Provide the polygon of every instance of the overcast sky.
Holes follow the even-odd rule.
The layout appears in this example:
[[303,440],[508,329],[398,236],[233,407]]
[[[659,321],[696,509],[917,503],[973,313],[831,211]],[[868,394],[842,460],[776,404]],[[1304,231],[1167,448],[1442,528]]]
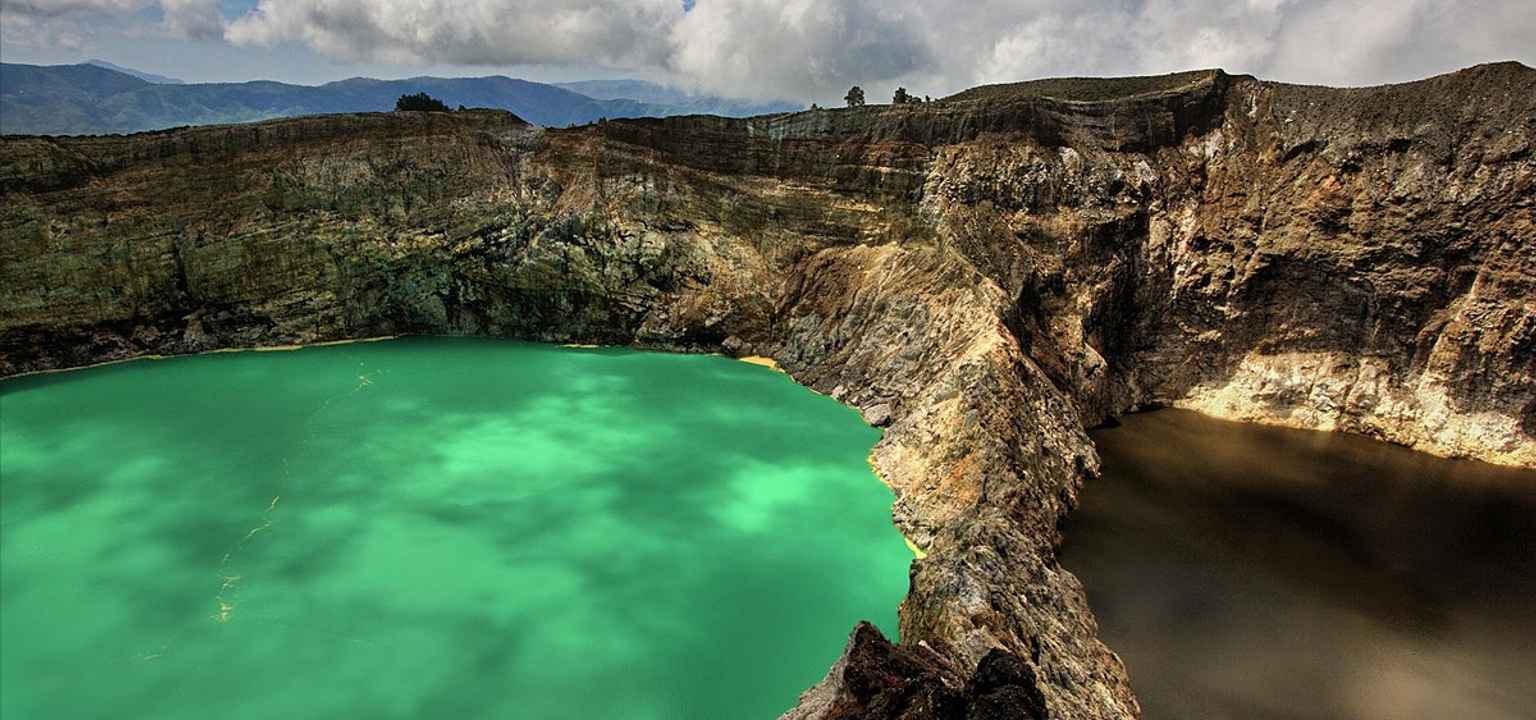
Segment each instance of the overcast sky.
[[1486,61],[1513,59],[1536,65],[1536,8],[1527,0],[840,0],[0,0],[0,57],[11,62],[63,63],[95,58],[192,81],[267,79],[312,83],[357,76],[506,74],[545,82],[598,77],[644,77],[731,96],[837,102],[850,84],[861,84],[879,99],[900,83],[918,94],[941,96],[978,84],[1049,76],[1148,74],[1211,66],[1291,82],[1357,85],[1410,80]]

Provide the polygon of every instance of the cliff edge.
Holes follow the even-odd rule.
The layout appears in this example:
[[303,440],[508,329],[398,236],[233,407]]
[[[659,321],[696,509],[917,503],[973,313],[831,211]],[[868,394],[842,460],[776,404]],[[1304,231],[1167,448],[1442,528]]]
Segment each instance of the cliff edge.
[[1354,89],[1289,86],[1211,70],[1154,78],[1057,80],[980,88],[937,102],[731,119],[701,116],[613,121],[565,130],[540,130],[504,113],[344,115],[94,138],[3,137],[0,147],[0,376],[129,357],[404,333],[484,335],[774,356],[795,379],[844,401],[887,430],[873,463],[896,492],[895,522],[927,555],[913,563],[897,646],[861,625],[839,662],[788,718],[1135,718],[1140,712],[1120,660],[1099,642],[1080,584],[1055,562],[1059,523],[1099,464],[1083,428],[1134,408],[1169,403],[1237,419],[1362,433],[1436,453],[1534,467],[1536,455],[1536,69],[1504,62],[1401,85]]

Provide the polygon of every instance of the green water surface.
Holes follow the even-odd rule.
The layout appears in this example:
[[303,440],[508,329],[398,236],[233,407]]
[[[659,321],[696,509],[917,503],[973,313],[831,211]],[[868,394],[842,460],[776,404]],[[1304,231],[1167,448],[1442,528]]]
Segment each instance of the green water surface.
[[879,435],[853,412],[769,369],[721,358],[463,340],[407,340],[268,353],[237,353],[134,363],[0,383],[0,718],[773,718],[827,670],[856,620],[868,618],[892,635],[910,557],[890,519],[890,492],[870,472],[865,458]]

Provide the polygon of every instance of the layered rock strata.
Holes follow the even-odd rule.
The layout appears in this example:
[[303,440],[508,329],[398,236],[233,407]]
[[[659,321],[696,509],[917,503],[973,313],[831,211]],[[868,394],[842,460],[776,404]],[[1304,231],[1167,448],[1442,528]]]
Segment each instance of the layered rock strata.
[[1080,584],[1055,561],[1060,525],[1098,461],[1083,428],[1130,409],[1168,403],[1244,420],[1363,433],[1440,454],[1536,467],[1536,70],[1505,62],[1402,85],[1346,90],[1283,85],[1209,70],[1155,78],[1047,81],[975,89],[940,102],[734,119],[698,117],[616,121],[566,130],[542,130],[501,112],[355,114],[94,138],[4,137],[0,148],[0,376],[138,356],[400,334],[482,335],[772,356],[797,380],[846,402],[887,431],[871,459],[895,492],[894,520],[925,555],[913,563],[897,646],[862,625],[833,669],[788,718],[1134,717],[1140,714],[1123,666],[1100,642]]

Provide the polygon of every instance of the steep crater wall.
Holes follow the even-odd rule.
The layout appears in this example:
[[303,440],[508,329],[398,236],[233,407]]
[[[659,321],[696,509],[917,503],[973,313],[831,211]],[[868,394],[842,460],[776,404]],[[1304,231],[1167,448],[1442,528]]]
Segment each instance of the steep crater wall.
[[1439,453],[1536,466],[1536,231],[1533,226],[1536,71],[1510,62],[1403,85],[1354,90],[1286,86],[1208,71],[1161,79],[989,87],[931,104],[731,119],[693,117],[609,122],[567,130],[541,130],[502,113],[331,116],[120,137],[0,139],[0,375],[145,355],[407,333],[489,335],[775,356],[796,379],[842,400],[887,429],[873,463],[896,492],[895,521],[927,555],[914,562],[897,647],[862,626],[828,679],[808,692],[791,717],[1133,717],[1139,713],[1121,662],[1100,643],[1079,583],[1056,563],[1057,526],[1098,464],[1083,428],[1124,410],[1165,402],[1249,420],[1361,432]]

